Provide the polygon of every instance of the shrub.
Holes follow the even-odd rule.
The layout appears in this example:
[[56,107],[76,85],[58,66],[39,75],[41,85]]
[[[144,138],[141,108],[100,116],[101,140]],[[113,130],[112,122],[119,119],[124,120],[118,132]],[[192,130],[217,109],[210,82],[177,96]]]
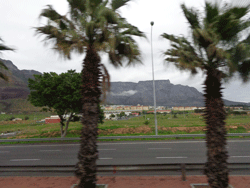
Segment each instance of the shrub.
[[149,121],[147,119],[144,123],[144,125],[148,125],[149,123]]
[[28,120],[29,118],[30,117],[26,116],[25,115],[24,120]]
[[12,116],[8,119],[11,121],[16,118],[13,116]]
[[80,121],[80,117],[78,116],[73,116],[70,121],[74,122],[79,121]]

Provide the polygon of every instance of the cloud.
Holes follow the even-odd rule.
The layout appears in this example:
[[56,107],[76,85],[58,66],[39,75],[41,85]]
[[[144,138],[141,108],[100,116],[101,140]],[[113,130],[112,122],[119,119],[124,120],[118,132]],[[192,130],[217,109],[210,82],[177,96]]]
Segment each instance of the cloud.
[[135,90],[130,90],[128,91],[124,91],[120,93],[117,93],[111,92],[111,95],[116,96],[131,96],[135,94],[136,93],[138,92]]

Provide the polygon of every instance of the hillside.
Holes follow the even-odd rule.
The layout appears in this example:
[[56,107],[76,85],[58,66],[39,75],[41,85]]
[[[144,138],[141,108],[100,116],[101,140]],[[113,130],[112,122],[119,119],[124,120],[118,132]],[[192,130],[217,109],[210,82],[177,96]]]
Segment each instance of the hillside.
[[[30,92],[28,86],[28,79],[30,78],[34,78],[32,74],[43,74],[39,72],[32,70],[19,70],[10,60],[6,60],[0,59],[7,66],[9,70],[0,70],[9,77],[9,81],[7,82],[1,79],[0,80],[0,111],[10,112],[23,111],[25,105],[25,109],[32,109],[32,111],[37,110],[39,109],[35,107],[30,104],[26,99],[28,95]],[[16,99],[18,100],[13,100]]]
[[[33,111],[37,111],[41,108],[37,108],[31,105],[26,99],[29,93],[28,82],[29,78],[34,79],[33,74],[43,74],[39,72],[34,70],[20,70],[10,61],[1,59],[9,69],[9,71],[2,71],[9,76],[10,80],[9,82],[3,81],[5,80],[0,80],[0,111],[11,112]],[[156,98],[157,106],[166,106],[170,107],[175,106],[204,106],[204,99],[203,94],[196,89],[197,88],[181,85],[175,85],[170,82],[170,80],[155,80],[156,92]],[[109,104],[138,105],[136,104],[147,105],[153,105],[153,92],[152,81],[139,81],[138,83],[130,82],[111,82],[111,90],[107,97],[106,103]],[[235,102],[227,100],[224,100],[225,105],[235,105],[242,104],[250,106],[250,103]]]
[[[180,84],[176,85],[172,84],[169,80],[155,80],[156,94],[156,100],[157,106],[166,106],[170,107],[175,106],[204,106],[204,99],[203,94],[196,89],[197,88],[181,85]],[[111,82],[111,90],[107,98],[107,104],[114,104],[135,105],[139,104],[144,105],[153,105],[153,87],[152,81],[139,81],[138,83],[128,82]],[[250,105],[249,103],[236,102],[227,100],[224,100],[225,105],[237,105],[239,104]]]

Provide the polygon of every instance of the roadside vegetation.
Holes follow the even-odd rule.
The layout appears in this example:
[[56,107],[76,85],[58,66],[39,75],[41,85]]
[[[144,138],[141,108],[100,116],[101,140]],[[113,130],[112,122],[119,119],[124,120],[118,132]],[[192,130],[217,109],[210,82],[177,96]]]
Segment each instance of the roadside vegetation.
[[[9,138],[48,138],[59,137],[61,136],[59,123],[52,124],[48,124],[36,123],[36,121],[43,119],[50,116],[50,113],[42,113],[38,114],[38,113],[30,115],[18,114],[4,114],[0,115],[0,133],[20,132],[15,136]],[[98,124],[99,130],[99,136],[124,136],[147,135],[154,135],[154,114],[148,114],[138,117],[133,117],[129,119],[116,121],[110,120],[105,120],[103,124]],[[158,131],[159,135],[178,134],[200,134],[205,133],[205,123],[201,114],[195,113],[191,113],[189,114],[157,114],[158,126]],[[226,122],[226,128],[229,133],[245,133],[250,132],[250,115],[236,115],[232,114],[228,116]],[[68,129],[68,133],[66,137],[80,137],[80,134],[82,126],[80,122],[71,122]],[[29,120],[15,121],[8,120],[13,117],[25,119],[24,118],[29,116]],[[145,121],[149,122],[145,125]],[[176,118],[173,117],[176,115]]]

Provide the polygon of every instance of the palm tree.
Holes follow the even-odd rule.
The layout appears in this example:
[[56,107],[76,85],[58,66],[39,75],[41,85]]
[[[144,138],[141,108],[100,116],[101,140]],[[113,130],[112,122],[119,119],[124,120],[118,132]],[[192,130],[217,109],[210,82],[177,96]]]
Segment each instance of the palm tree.
[[[65,57],[70,59],[72,52],[81,53],[86,53],[83,63],[82,76],[82,111],[83,115],[82,122],[83,127],[81,133],[81,144],[78,156],[79,161],[76,166],[76,175],[80,180],[78,186],[80,188],[86,187],[90,188],[94,188],[96,183],[96,160],[98,159],[97,144],[96,144],[98,132],[98,121],[99,111],[98,104],[100,100],[101,91],[100,84],[101,68],[104,68],[101,64],[101,58],[98,52],[107,52],[111,64],[117,67],[122,66],[124,60],[127,60],[127,65],[131,65],[135,63],[141,63],[141,55],[137,43],[132,36],[145,37],[145,35],[136,27],[128,23],[119,13],[119,9],[128,3],[131,0],[68,0],[69,6],[69,15],[61,15],[54,10],[52,6],[48,5],[42,12],[40,16],[46,18],[48,21],[47,25],[36,28],[36,33],[46,35],[45,41],[51,41],[54,45],[54,49]],[[101,84],[104,88],[106,86]]]
[[187,8],[183,3],[181,7],[190,26],[191,33],[191,37],[187,38],[180,36],[176,36],[164,33],[160,36],[170,41],[172,47],[164,52],[166,62],[172,63],[181,70],[189,70],[192,74],[196,74],[200,70],[206,73],[204,96],[206,109],[204,116],[206,123],[206,134],[207,156],[207,160],[204,171],[207,176],[210,187],[215,188],[228,188],[228,170],[227,165],[228,153],[226,149],[226,137],[225,120],[226,116],[222,97],[221,86],[222,80],[227,80],[232,77],[235,73],[239,72],[244,82],[249,79],[250,65],[250,36],[246,31],[250,23],[246,16],[249,11],[249,6],[245,7],[235,7],[228,5],[221,7],[216,3],[214,4],[205,2],[205,10],[203,18],[198,11],[192,8]]
[[[0,44],[0,54],[2,50],[3,51],[9,50],[13,51],[14,49],[8,47],[1,43]],[[0,78],[1,78],[6,81],[8,81],[8,77],[2,72],[0,72]],[[2,61],[0,59],[0,69],[3,69],[8,70],[8,69]],[[0,41],[3,42],[2,38],[0,38]]]

